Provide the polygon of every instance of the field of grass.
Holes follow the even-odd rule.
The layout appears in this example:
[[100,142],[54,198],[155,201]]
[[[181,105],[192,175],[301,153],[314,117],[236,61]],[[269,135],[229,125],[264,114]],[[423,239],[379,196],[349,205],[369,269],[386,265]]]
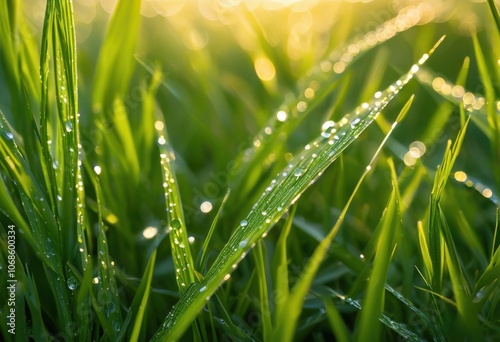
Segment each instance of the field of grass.
[[498,238],[500,178],[500,5],[496,0],[474,1],[180,0],[0,0],[0,340],[11,341],[424,341],[492,341],[500,339],[500,243]]

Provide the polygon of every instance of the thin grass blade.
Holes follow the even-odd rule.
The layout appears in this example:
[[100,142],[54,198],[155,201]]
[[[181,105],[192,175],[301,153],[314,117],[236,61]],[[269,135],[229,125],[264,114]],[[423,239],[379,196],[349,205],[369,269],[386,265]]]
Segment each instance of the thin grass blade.
[[156,121],[162,124],[157,124],[156,130],[160,155],[160,160],[162,172],[164,192],[168,222],[168,233],[170,241],[172,257],[174,264],[177,284],[181,293],[185,291],[197,278],[194,271],[194,263],[190,248],[182,204],[174,167],[175,155],[173,150],[169,143],[165,124],[162,117],[158,116]]

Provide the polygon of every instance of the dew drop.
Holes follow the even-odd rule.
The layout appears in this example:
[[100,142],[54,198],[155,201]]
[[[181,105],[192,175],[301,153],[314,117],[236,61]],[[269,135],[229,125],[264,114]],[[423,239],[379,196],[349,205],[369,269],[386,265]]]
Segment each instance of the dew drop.
[[65,122],[65,128],[68,133],[73,131],[73,126],[72,122],[68,120],[68,121]]
[[303,170],[301,168],[297,168],[299,169],[295,170],[294,175],[295,177],[299,177],[303,175]]
[[246,227],[248,224],[249,223],[245,220],[243,220],[240,222],[240,226],[242,227]]
[[248,241],[249,240],[244,239],[246,240],[244,240],[239,243],[239,247],[242,248],[243,248],[247,245]]
[[10,132],[8,132],[5,134],[7,138],[8,139],[10,140],[13,139],[14,135]]
[[262,215],[265,216],[267,215],[267,211],[262,211]]
[[71,277],[67,279],[67,285],[70,290],[73,291],[77,289],[79,284],[76,278],[75,277]]
[[200,288],[199,292],[204,292],[206,290],[206,286],[204,286]]
[[174,218],[171,222],[171,224],[172,228],[177,229],[182,227],[181,221],[177,218]]

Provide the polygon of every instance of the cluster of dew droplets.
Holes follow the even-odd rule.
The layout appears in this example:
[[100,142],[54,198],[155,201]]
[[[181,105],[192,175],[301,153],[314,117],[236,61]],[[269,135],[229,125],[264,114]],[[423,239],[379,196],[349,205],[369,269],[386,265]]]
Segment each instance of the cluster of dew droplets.
[[[486,101],[484,97],[468,91],[461,85],[456,85],[442,77],[433,75],[433,74],[429,69],[422,68],[416,75],[421,82],[433,88],[433,90],[453,103],[462,105],[468,112],[478,111],[484,113],[484,108]],[[495,101],[495,108],[499,116],[500,114],[500,101]]]
[[401,9],[395,17],[383,23],[375,29],[355,39],[332,52],[329,57],[321,62],[308,72],[307,76],[298,81],[299,90],[297,94],[287,94],[285,102],[270,119],[266,126],[255,137],[250,147],[244,151],[242,161],[247,162],[252,159],[256,152],[283,131],[287,124],[303,115],[312,105],[312,101],[317,98],[317,94],[340,77],[357,56],[388,40],[400,32],[405,31],[419,24],[432,20],[436,14],[432,6],[425,4],[410,6]]

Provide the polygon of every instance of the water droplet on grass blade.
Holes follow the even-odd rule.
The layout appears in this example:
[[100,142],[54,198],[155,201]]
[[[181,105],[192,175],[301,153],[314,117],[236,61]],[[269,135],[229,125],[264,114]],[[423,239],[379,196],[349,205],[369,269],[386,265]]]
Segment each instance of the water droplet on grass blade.
[[75,277],[71,277],[67,279],[67,284],[68,288],[72,291],[76,290],[78,288],[79,284],[76,278]]
[[4,135],[6,135],[6,138],[10,140],[14,138],[14,135],[10,132],[8,132]]
[[114,322],[113,325],[113,329],[117,332],[119,332],[121,329],[120,323],[118,322]]
[[246,240],[244,240],[239,243],[239,247],[242,248],[246,247],[248,242],[248,240],[244,239]]
[[240,226],[242,227],[246,227],[248,224],[249,223],[245,220],[243,220],[240,222]]
[[173,220],[172,218],[171,224],[172,228],[177,229],[182,227],[182,223],[181,222],[178,218],[174,218]]
[[65,128],[68,133],[73,131],[73,125],[71,121],[69,120],[65,122]]

